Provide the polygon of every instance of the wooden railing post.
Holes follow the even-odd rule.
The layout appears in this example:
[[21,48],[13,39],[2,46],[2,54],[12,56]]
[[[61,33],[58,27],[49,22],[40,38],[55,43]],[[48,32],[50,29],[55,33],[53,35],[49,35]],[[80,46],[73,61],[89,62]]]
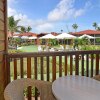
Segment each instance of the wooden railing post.
[[75,58],[75,75],[79,75],[79,55],[77,54]]
[[43,57],[40,58],[41,62],[41,66],[40,64],[41,68],[40,71],[41,69],[41,80],[45,79],[44,78],[43,69]]
[[[27,57],[27,78],[31,78],[31,57]],[[31,87],[29,85],[28,90],[28,100],[31,100]]]
[[67,55],[65,57],[65,75],[67,75],[68,66],[68,62]]
[[50,75],[48,74],[50,74],[49,67],[49,56],[47,56],[47,81],[51,80],[50,79]]
[[87,53],[86,58],[86,76],[89,77],[89,55]]
[[74,74],[72,73],[73,67],[72,69],[73,58],[71,54],[70,57],[70,75]]
[[18,79],[17,78],[17,59],[15,57],[14,62],[14,80]]
[[96,75],[100,74],[99,73],[99,59],[100,55],[96,54]]
[[82,54],[81,60],[82,58],[81,65],[82,63],[81,73],[82,71],[81,75],[84,76],[84,54]]
[[93,69],[94,65],[93,67],[94,61],[94,56],[95,55],[91,54],[91,77],[93,77]]
[[10,59],[7,53],[5,56],[6,65],[5,70],[6,81],[6,85],[11,82],[10,71]]
[[52,66],[52,80],[53,82],[56,78],[56,56],[53,56],[52,59],[53,59]]
[[20,61],[20,68],[21,78],[23,78],[24,74],[23,62],[23,58],[21,58]]
[[62,56],[59,56],[59,77],[63,76],[62,75]]

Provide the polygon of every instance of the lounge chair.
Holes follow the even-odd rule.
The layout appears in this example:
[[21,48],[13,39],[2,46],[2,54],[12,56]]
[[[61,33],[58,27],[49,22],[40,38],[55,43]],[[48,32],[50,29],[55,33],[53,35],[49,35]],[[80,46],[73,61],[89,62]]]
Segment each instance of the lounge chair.
[[43,51],[43,50],[41,46],[41,45],[38,46],[38,50],[39,52]]
[[63,51],[64,50],[64,46],[62,45],[60,45],[60,49],[57,51]]
[[45,51],[49,51],[49,46],[46,46],[44,50]]
[[33,80],[29,78],[24,79],[24,78],[20,79],[15,80],[7,85],[6,89],[5,87],[4,96],[5,100],[24,100],[23,90],[29,86],[33,86],[34,85],[39,90],[40,94],[40,99],[43,100],[56,100],[52,93],[52,83],[50,82],[45,81]]
[[49,49],[49,51],[56,51],[54,50],[56,49],[53,48]]

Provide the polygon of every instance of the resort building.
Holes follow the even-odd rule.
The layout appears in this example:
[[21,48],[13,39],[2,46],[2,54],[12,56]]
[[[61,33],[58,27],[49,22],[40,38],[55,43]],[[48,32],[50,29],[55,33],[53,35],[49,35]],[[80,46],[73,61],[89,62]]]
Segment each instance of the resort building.
[[37,37],[37,33],[27,32],[26,33],[18,34],[14,34],[14,36],[20,36],[18,37],[24,36],[28,36],[29,37],[33,36]]
[[77,37],[87,34],[85,35],[93,36],[95,38],[90,40],[96,44],[96,45],[100,45],[100,31],[94,30],[82,30],[84,31],[75,32],[70,34],[77,36]]
[[79,36],[86,34],[91,36],[99,38],[98,37],[100,38],[100,31],[92,30],[84,30],[82,31],[71,33],[72,35]]

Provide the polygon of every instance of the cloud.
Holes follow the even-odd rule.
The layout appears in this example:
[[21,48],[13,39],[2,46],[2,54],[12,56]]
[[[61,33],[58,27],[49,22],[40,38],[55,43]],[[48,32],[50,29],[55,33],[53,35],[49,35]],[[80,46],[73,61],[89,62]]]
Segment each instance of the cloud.
[[52,25],[54,24],[48,23],[43,23],[45,24],[41,24],[37,26],[36,25],[36,30],[39,32],[50,32],[54,26]]
[[28,17],[26,14],[21,14],[23,13],[16,11],[18,10],[14,8],[14,6],[17,2],[18,4],[18,0],[8,0],[8,18],[10,16],[14,16],[15,20],[20,19],[21,21],[20,20],[19,25],[27,26],[31,26],[32,28],[32,23],[34,21],[29,18]]
[[20,19],[19,24],[19,25],[26,26],[30,26],[34,28],[37,32],[46,32],[50,31],[53,27],[53,24],[50,23],[46,20],[39,19],[37,20],[33,20],[29,18],[28,17],[27,15],[20,13],[18,13],[15,9],[9,8],[8,9],[8,16],[14,16],[14,18],[15,20]]
[[100,27],[100,23],[98,23],[98,27]]
[[16,10],[9,7],[8,8],[8,16],[13,16],[17,14],[17,11]]
[[55,21],[57,21],[69,18],[70,15],[72,15],[73,9],[73,4],[75,0],[61,0],[57,6],[50,12],[49,12],[48,16],[48,20]]
[[66,20],[70,19],[74,17],[78,17],[84,14],[87,10],[87,8],[89,8],[91,4],[88,0],[88,3],[87,1],[84,7],[82,8],[77,9],[74,7],[75,1],[76,0],[61,0],[57,6],[51,11],[49,12],[48,16],[48,20],[53,21],[59,21]]
[[15,5],[14,4],[18,1],[16,0],[7,0],[8,4],[8,16],[13,16],[17,14],[18,12],[17,13],[16,9],[13,8],[15,7],[11,7]]
[[87,1],[84,6],[84,7],[77,10],[76,8],[74,15],[75,18],[81,16],[89,9],[91,9],[92,6],[90,1]]
[[10,16],[14,16],[14,18],[15,20],[20,19],[21,20],[19,24],[22,25],[29,26],[27,25],[32,25],[31,22],[32,24],[32,20],[28,18],[28,16],[24,14],[17,12],[16,10],[9,7],[8,8],[8,18]]
[[29,19],[27,15],[21,13],[17,13],[19,14],[14,15],[15,20],[20,19],[19,25],[26,26],[31,26],[32,28],[33,24],[33,20]]
[[[26,14],[22,14],[22,12],[18,12],[15,8],[14,10],[14,5],[17,1],[18,3],[18,0],[8,0],[8,16],[12,16],[13,15],[15,19],[21,19],[20,23],[19,23],[20,25],[29,26],[33,27],[36,31],[40,32],[43,31],[41,32],[45,31],[44,32],[48,31],[47,32],[52,30],[53,29],[54,29],[56,23],[58,23],[62,21],[70,20],[71,18],[75,18],[83,15],[87,10],[90,6],[91,5],[90,2],[86,2],[86,4],[84,5],[85,6],[77,9],[75,7],[75,0],[60,0],[60,1],[56,6],[56,7],[49,12],[48,13],[48,14],[45,20],[44,19],[40,19],[34,20],[29,18]],[[11,6],[12,4],[13,6],[13,7]]]
[[80,9],[76,11],[75,10],[74,16],[75,18],[84,14],[85,12],[85,10],[84,9]]
[[15,2],[15,0],[7,0],[8,4],[11,4]]
[[87,9],[92,7],[92,5],[90,1],[88,1],[85,3],[85,7],[83,8]]
[[26,14],[21,14],[23,13],[16,11],[18,10],[11,6],[13,5],[18,1],[16,0],[8,0],[8,16],[14,16],[14,18],[15,20],[20,19],[19,25],[26,26],[30,26],[34,28],[37,32],[45,32],[49,30],[50,32],[50,29],[54,26],[46,20],[41,19],[33,20],[29,18]]

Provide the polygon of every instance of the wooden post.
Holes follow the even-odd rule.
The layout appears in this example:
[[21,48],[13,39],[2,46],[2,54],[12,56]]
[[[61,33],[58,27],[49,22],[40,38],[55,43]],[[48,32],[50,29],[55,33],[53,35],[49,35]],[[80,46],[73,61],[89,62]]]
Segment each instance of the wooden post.
[[0,100],[4,100],[4,96],[3,96],[4,94],[4,90],[6,85],[5,82],[7,81],[6,74],[6,67],[5,66],[6,64],[5,61],[6,63],[5,58],[5,53],[7,53],[7,0],[0,0]]

